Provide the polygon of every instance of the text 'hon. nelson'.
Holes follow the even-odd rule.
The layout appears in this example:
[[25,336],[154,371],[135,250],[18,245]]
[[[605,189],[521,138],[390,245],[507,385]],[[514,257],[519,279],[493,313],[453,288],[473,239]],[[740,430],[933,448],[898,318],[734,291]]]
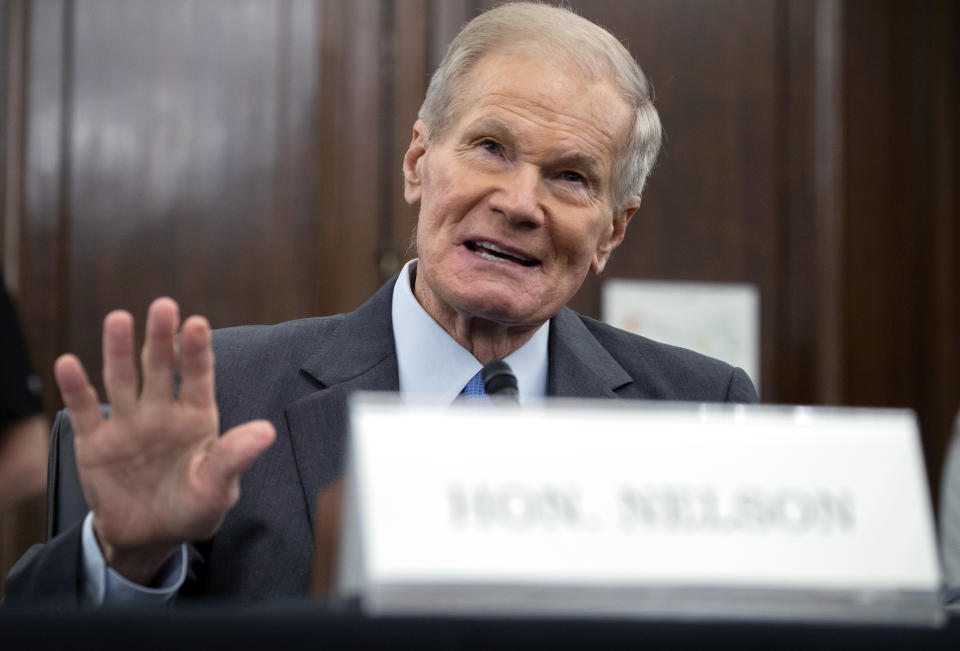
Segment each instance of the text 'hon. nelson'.
[[854,496],[847,490],[839,489],[788,487],[743,487],[722,490],[709,486],[657,485],[638,487],[624,485],[609,495],[586,500],[578,486],[532,485],[521,483],[498,485],[452,486],[446,491],[450,522],[456,527],[484,530],[521,531],[544,530],[598,530],[611,526],[625,532],[655,531],[681,534],[738,533],[742,534],[831,535],[855,533],[857,520]]

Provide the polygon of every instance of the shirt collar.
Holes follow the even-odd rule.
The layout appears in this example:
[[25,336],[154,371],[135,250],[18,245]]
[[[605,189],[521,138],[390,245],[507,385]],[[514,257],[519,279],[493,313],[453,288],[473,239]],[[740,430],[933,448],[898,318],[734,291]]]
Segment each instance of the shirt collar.
[[[423,308],[414,296],[411,285],[417,262],[415,258],[404,266],[395,285],[392,300],[393,330],[398,360],[400,393],[405,396],[430,396],[445,402],[452,402],[466,384],[482,367],[479,361],[448,334]],[[549,322],[545,322],[526,343],[505,358],[518,380],[519,396],[521,403],[546,396]]]

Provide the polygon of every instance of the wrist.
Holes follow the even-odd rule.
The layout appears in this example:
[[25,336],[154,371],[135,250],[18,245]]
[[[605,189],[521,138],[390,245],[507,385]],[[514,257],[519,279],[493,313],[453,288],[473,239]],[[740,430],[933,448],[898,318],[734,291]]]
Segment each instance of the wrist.
[[133,583],[148,587],[168,559],[179,549],[179,545],[171,545],[166,543],[131,546],[121,546],[113,544],[100,535],[94,522],[93,532],[104,559],[105,565]]

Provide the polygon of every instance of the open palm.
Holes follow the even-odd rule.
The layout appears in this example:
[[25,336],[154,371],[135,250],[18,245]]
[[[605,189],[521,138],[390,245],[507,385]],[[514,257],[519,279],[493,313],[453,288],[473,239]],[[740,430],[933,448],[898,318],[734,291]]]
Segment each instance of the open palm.
[[[55,375],[74,427],[77,463],[84,495],[93,513],[93,525],[107,564],[134,582],[147,583],[170,554],[182,543],[212,537],[239,496],[239,474],[272,443],[275,435],[272,425],[265,421],[250,421],[219,436],[219,417],[214,395],[213,356],[209,324],[200,316],[185,320],[178,342],[179,311],[176,303],[167,297],[155,300],[149,308],[142,356],[143,386],[139,391],[133,340],[133,318],[125,311],[111,312],[103,322],[104,383],[112,411],[109,419],[102,418],[97,395],[77,357],[62,355],[55,364]],[[174,373],[179,369],[181,380],[179,396],[173,396]]]

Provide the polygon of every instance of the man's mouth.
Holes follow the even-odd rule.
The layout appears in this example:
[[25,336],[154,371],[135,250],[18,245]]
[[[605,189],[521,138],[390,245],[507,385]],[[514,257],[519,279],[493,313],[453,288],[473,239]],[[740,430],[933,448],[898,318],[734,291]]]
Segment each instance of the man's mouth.
[[464,243],[468,249],[483,258],[491,261],[510,262],[529,267],[538,265],[539,261],[535,259],[522,257],[514,253],[509,253],[501,248],[489,242],[483,241],[468,241]]

